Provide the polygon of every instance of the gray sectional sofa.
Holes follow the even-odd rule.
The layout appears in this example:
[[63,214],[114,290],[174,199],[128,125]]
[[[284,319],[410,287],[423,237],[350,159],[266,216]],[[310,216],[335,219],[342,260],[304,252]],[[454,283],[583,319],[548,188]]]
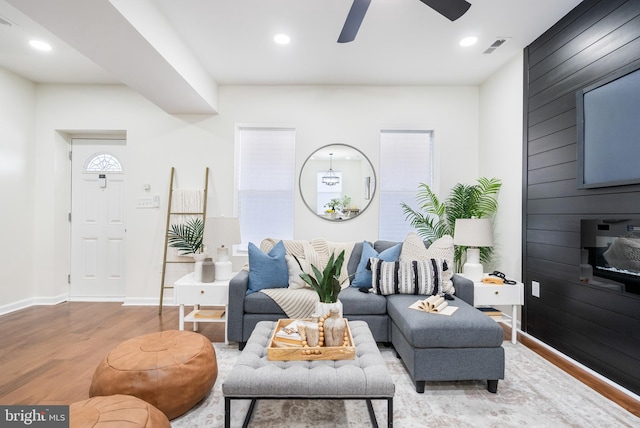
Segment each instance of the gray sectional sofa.
[[[459,275],[453,275],[453,282],[455,289],[454,299],[449,304],[460,308],[451,316],[429,314],[407,308],[421,296],[402,294],[385,296],[361,292],[359,288],[349,287],[340,293],[339,298],[343,305],[344,318],[365,321],[377,342],[392,345],[415,382],[417,392],[423,392],[427,381],[486,380],[488,391],[496,392],[498,380],[504,378],[504,367],[503,330],[497,323],[473,307],[473,282]],[[287,316],[277,304],[266,294],[259,292],[247,294],[249,278],[248,271],[241,271],[230,281],[227,326],[229,340],[238,342],[241,350],[249,338],[256,324],[261,321],[276,321]],[[350,275],[355,272],[362,254],[362,242],[353,249],[347,268]],[[388,241],[375,241],[374,249],[380,252],[396,244]]]

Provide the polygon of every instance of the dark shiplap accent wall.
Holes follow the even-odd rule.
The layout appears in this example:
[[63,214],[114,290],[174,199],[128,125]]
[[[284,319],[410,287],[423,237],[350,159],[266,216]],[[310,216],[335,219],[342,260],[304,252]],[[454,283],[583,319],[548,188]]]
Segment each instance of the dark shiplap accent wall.
[[[603,290],[580,282],[580,219],[624,216],[640,217],[640,185],[577,190],[577,165],[575,92],[580,89],[630,64],[640,63],[640,0],[586,0],[525,49],[524,142],[523,278],[526,286],[523,325],[528,333],[639,395],[640,393],[640,296]],[[531,296],[531,280],[541,282],[540,299]]]

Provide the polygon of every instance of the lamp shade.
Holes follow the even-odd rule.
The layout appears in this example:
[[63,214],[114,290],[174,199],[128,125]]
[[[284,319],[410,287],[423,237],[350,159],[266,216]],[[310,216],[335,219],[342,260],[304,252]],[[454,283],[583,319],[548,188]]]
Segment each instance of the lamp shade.
[[493,230],[491,220],[486,218],[475,218],[473,219],[456,219],[455,223],[454,244],[459,246],[478,247],[489,247],[493,246]]
[[235,244],[241,244],[240,223],[238,218],[228,217],[207,217],[204,231],[203,242],[229,247]]

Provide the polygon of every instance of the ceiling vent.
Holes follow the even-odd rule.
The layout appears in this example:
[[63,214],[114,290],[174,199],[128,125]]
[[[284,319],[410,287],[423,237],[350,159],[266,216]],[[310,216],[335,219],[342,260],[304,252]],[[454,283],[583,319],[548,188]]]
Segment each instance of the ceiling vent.
[[6,18],[2,16],[0,16],[0,25],[8,26],[10,27],[15,25],[15,24]]
[[510,39],[511,38],[505,37],[499,37],[482,53],[486,54],[490,54],[500,47]]

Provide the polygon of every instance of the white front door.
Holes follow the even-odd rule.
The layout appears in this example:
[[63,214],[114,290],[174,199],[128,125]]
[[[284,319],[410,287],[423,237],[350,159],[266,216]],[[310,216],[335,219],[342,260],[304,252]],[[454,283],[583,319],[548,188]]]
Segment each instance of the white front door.
[[72,192],[71,223],[71,263],[70,300],[111,301],[123,301],[125,293],[124,282],[125,231],[124,206],[125,167],[124,162],[126,145],[124,140],[106,140],[72,139]]

